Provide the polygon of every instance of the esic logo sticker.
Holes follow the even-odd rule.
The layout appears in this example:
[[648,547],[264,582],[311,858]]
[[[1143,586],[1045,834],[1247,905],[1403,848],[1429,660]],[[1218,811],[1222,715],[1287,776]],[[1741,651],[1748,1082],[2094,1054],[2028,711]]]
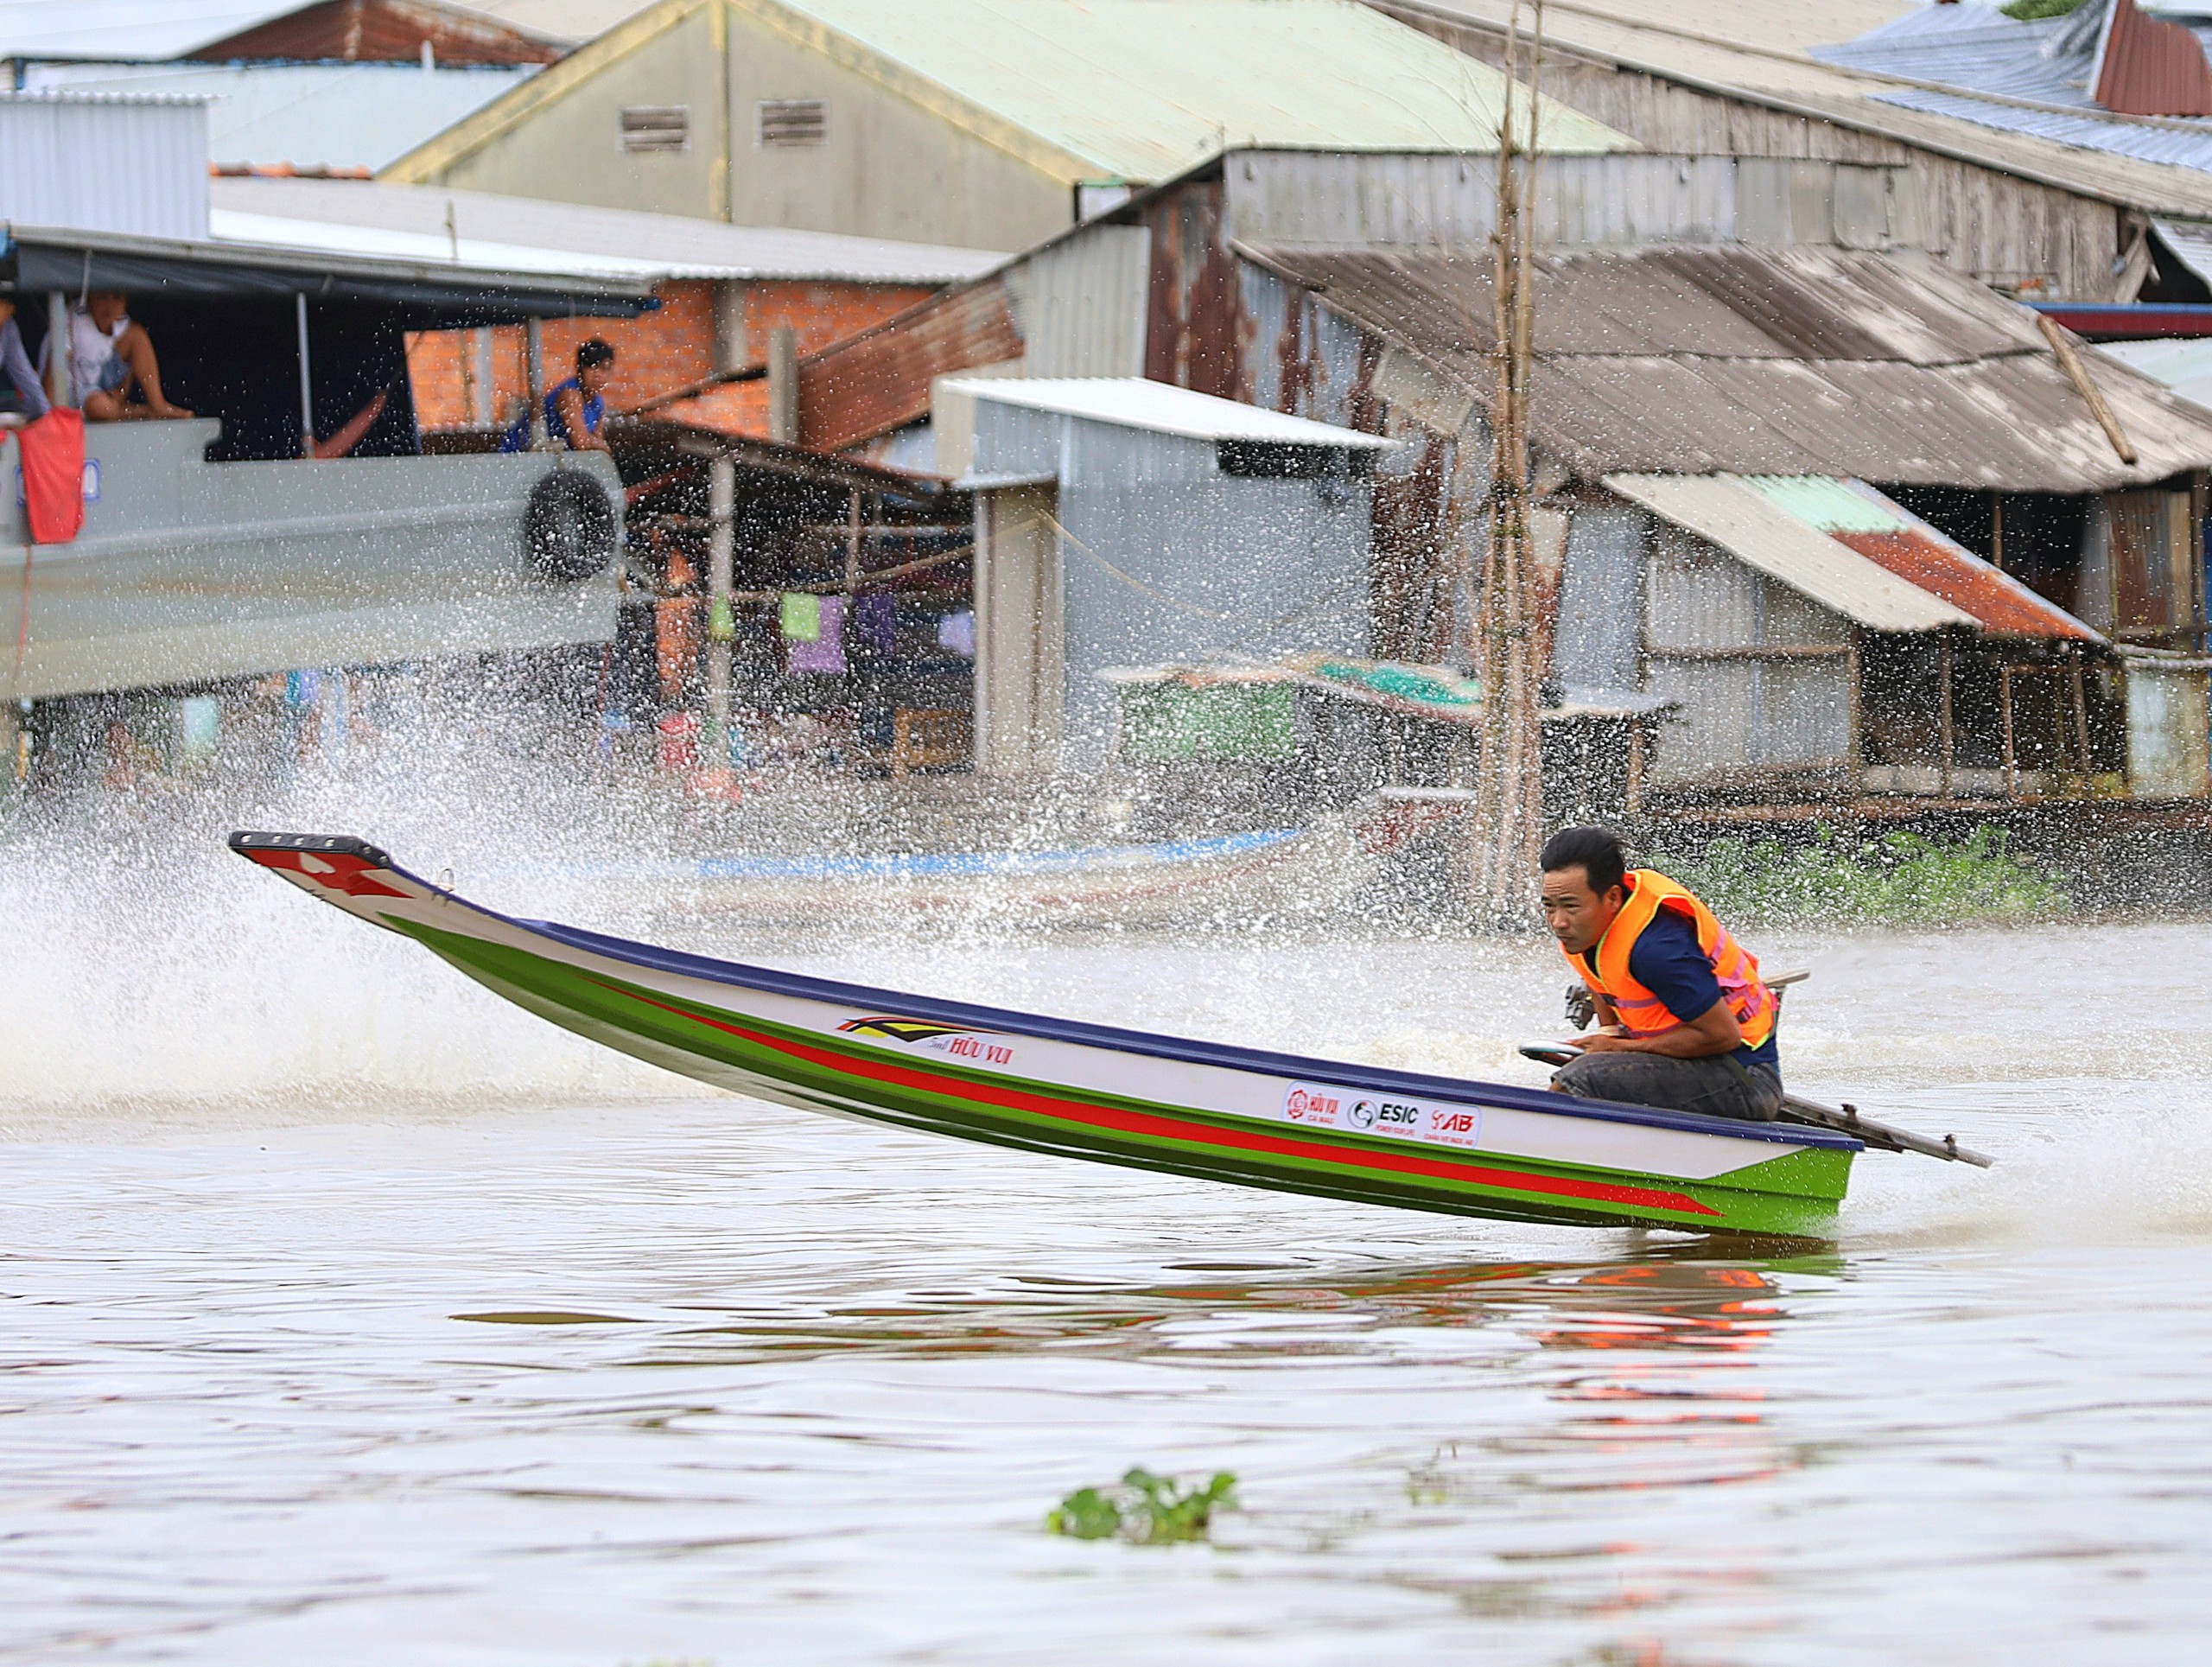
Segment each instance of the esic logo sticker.
[[1437,1105],[1395,1098],[1369,1098],[1344,1100],[1337,1094],[1306,1085],[1294,1085],[1286,1092],[1282,1116],[1294,1123],[1338,1127],[1352,1132],[1468,1147],[1478,1144],[1483,1115],[1478,1108]]

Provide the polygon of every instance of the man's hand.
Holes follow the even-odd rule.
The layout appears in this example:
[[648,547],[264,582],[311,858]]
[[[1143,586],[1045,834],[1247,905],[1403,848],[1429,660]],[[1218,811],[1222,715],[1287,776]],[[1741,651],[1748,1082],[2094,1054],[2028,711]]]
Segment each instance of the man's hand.
[[1624,1034],[1617,1028],[1573,1039],[1572,1045],[1588,1052],[1618,1051],[1648,1053],[1676,1059],[1696,1059],[1731,1053],[1744,1043],[1740,1026],[1724,1000],[1717,1002],[1700,1017],[1650,1036],[1639,1038]]

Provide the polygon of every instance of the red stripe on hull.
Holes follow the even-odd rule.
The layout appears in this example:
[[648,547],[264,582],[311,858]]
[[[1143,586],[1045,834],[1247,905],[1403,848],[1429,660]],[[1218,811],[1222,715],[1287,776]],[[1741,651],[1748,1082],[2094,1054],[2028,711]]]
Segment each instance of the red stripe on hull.
[[1052,1117],[1083,1125],[1276,1155],[1316,1160],[1370,1169],[1454,1180],[1524,1192],[1714,1216],[1722,1213],[1683,1193],[1491,1168],[1363,1148],[1334,1148],[1294,1139],[1193,1123],[1149,1113],[1124,1111],[1007,1087],[948,1078],[899,1063],[855,1059],[839,1053],[779,1039],[728,1021],[711,1019],[596,978],[604,988],[700,1024],[734,1034],[776,1052],[849,1075]]

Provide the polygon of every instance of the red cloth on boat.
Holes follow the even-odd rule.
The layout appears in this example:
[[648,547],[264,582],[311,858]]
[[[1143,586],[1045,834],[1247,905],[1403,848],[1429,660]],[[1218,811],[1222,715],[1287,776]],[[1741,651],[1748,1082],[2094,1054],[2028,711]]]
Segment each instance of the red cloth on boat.
[[84,513],[82,481],[85,460],[84,418],[79,410],[56,405],[41,417],[17,431],[26,512],[33,542],[50,545],[73,541],[83,525]]

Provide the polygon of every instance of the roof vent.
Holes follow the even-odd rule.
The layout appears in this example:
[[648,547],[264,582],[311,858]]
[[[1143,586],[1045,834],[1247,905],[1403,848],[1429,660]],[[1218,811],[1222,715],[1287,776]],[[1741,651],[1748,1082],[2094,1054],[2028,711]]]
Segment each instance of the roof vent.
[[622,149],[630,153],[664,152],[684,152],[689,150],[689,108],[688,105],[626,106],[620,111]]
[[826,108],[823,99],[762,100],[757,105],[759,143],[762,148],[821,147],[826,141]]

